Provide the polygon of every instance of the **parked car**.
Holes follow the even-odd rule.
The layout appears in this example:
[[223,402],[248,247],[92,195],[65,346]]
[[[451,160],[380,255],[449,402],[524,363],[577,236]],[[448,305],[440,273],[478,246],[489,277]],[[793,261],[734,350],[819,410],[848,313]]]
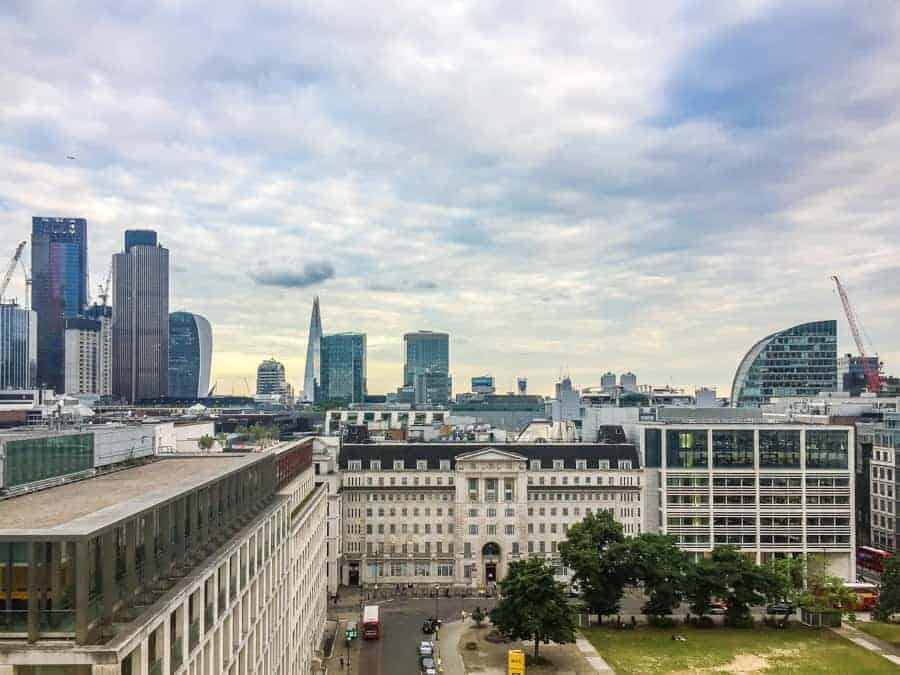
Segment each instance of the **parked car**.
[[428,656],[424,656],[420,658],[420,670],[423,675],[436,675],[437,671],[437,667],[435,661],[432,657]]
[[427,641],[422,641],[419,646],[418,651],[419,657],[434,657],[434,643]]
[[796,607],[790,603],[781,601],[783,602],[778,602],[772,603],[766,606],[766,613],[770,615],[788,615],[792,614],[796,611]]
[[727,605],[723,602],[719,601],[711,602],[709,613],[713,615],[721,615],[727,613]]

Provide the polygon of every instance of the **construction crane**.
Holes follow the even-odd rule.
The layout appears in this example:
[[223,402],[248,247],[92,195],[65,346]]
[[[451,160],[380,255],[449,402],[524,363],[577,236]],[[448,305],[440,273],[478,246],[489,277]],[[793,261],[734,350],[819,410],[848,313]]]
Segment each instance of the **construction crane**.
[[873,368],[867,355],[867,351],[863,340],[861,334],[858,321],[854,310],[851,305],[847,294],[841,282],[837,276],[833,275],[831,278],[834,282],[842,303],[851,331],[854,340],[861,358],[862,363],[868,390],[873,393],[877,394],[880,390],[881,383],[879,370],[877,367]]
[[112,265],[108,270],[105,278],[104,283],[100,284],[99,287],[98,297],[101,300],[102,306],[106,307],[109,295],[109,289],[111,281],[112,269]]
[[1,300],[6,291],[14,271],[19,262],[22,253],[28,241],[21,241],[18,245],[0,283],[0,298]]

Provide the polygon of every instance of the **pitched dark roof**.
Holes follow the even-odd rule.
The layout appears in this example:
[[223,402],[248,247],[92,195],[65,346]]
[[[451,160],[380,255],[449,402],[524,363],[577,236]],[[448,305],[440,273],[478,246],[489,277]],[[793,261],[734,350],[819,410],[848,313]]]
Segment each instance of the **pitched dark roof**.
[[616,467],[619,460],[630,460],[634,468],[639,468],[639,457],[634,445],[627,443],[579,443],[557,444],[540,443],[532,444],[505,443],[392,443],[370,444],[344,444],[339,455],[339,467],[346,470],[349,460],[363,460],[363,468],[368,470],[368,460],[379,459],[384,470],[391,470],[394,461],[403,460],[405,469],[415,470],[417,460],[427,459],[429,469],[439,470],[441,460],[450,460],[453,470],[457,456],[487,448],[520,454],[529,460],[541,460],[542,469],[552,469],[554,459],[563,459],[565,468],[575,470],[577,459],[587,459],[589,469],[597,469],[599,460],[608,460],[612,468]]

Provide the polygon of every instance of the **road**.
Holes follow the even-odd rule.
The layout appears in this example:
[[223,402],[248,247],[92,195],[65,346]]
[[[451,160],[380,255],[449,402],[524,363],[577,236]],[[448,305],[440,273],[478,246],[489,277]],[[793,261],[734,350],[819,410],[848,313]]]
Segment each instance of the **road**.
[[[417,656],[418,645],[422,639],[432,639],[421,631],[423,621],[435,613],[435,599],[414,600],[397,600],[381,604],[380,612],[384,635],[379,640],[361,641],[359,656],[359,675],[420,675]],[[479,599],[440,598],[438,605],[439,617],[446,621],[459,619],[463,608],[468,614],[479,604],[483,609],[493,606],[493,600]],[[441,648],[439,636],[436,644]]]

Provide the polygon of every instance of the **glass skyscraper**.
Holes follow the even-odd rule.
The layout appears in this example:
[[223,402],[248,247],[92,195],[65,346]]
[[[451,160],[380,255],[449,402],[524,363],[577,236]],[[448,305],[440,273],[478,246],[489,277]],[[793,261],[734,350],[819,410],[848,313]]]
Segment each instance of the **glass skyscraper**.
[[33,311],[24,309],[13,303],[0,303],[0,389],[28,389],[34,387],[37,367],[37,314]]
[[207,397],[210,389],[210,378],[212,351],[212,333],[209,321],[200,315],[186,312],[174,312],[169,315],[169,370],[168,381],[170,398],[185,400]]
[[745,356],[739,365],[733,381],[731,399],[733,407],[759,406],[768,402],[774,397],[815,395],[823,391],[835,391],[837,387],[837,321],[827,320],[801,324],[769,335],[755,344]]
[[449,375],[449,334],[429,331],[404,334],[404,386],[417,388],[415,399],[417,403],[426,403],[439,404],[449,400],[451,393],[451,381]]
[[304,397],[307,401],[316,402],[317,393],[321,380],[321,351],[322,327],[318,295],[313,302],[308,338],[308,345],[306,359],[304,381]]
[[85,219],[77,218],[33,217],[31,261],[32,275],[32,306],[37,315],[38,384],[63,392],[65,383],[64,339],[65,319],[79,316],[87,305],[88,283],[87,225]]
[[341,333],[322,337],[321,345],[321,400],[343,400],[349,403],[363,403],[366,393],[366,335],[361,333]]

